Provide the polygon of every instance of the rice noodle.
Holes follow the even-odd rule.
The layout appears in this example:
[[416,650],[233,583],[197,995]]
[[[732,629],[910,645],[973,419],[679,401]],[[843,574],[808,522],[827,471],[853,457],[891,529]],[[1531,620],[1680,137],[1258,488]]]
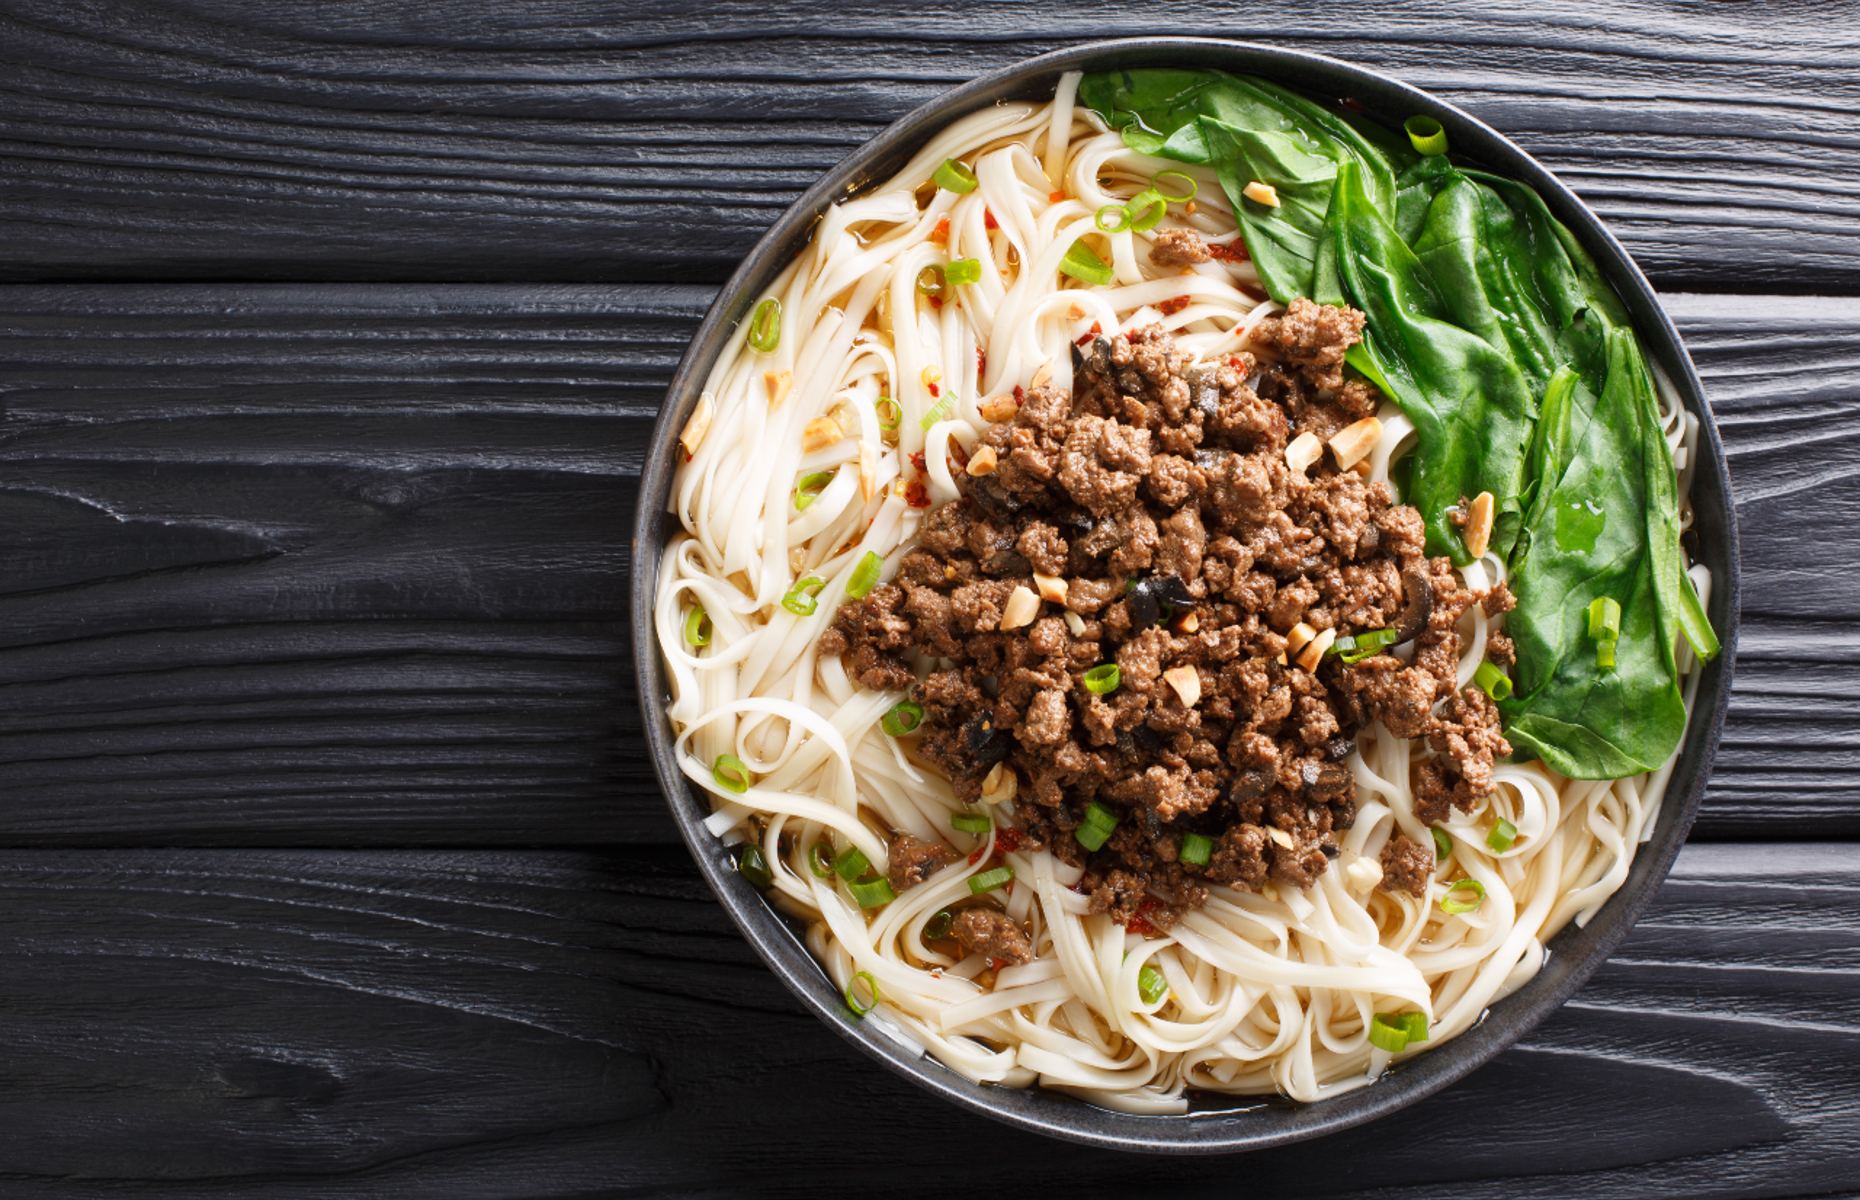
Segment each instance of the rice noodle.
[[[1002,104],[959,120],[935,136],[897,177],[829,210],[807,250],[769,288],[782,308],[780,345],[765,355],[732,338],[704,386],[716,412],[709,434],[677,474],[670,505],[682,529],[662,551],[655,613],[682,770],[717,802],[710,829],[727,840],[757,838],[774,871],[773,900],[807,926],[807,943],[839,985],[866,971],[879,983],[882,1030],[975,1082],[1059,1088],[1108,1107],[1145,1112],[1182,1112],[1186,1088],[1317,1100],[1370,1083],[1392,1059],[1367,1041],[1370,1014],[1398,1003],[1428,1012],[1432,1045],[1465,1030],[1542,966],[1545,942],[1570,921],[1585,922],[1623,882],[1637,846],[1650,834],[1672,768],[1617,781],[1566,781],[1537,763],[1501,764],[1493,796],[1447,823],[1457,871],[1484,884],[1485,900],[1473,913],[1445,914],[1438,877],[1422,897],[1353,889],[1347,867],[1401,833],[1426,843],[1410,783],[1426,749],[1371,726],[1350,759],[1361,804],[1335,866],[1306,891],[1220,889],[1166,935],[1134,936],[1069,890],[1080,873],[1043,852],[1009,854],[1017,879],[1008,910],[1029,927],[1038,956],[981,987],[979,960],[954,961],[923,940],[929,917],[970,894],[966,881],[988,861],[956,863],[872,914],[857,910],[806,862],[818,839],[884,863],[887,831],[943,838],[958,804],[947,782],[909,760],[878,723],[896,696],[862,691],[814,647],[868,549],[894,563],[925,511],[906,500],[910,457],[922,451],[933,501],[957,495],[948,443],[971,447],[984,424],[979,404],[1046,370],[1061,387],[1070,380],[1070,344],[1095,323],[1107,334],[1158,319],[1160,302],[1184,295],[1190,303],[1163,319],[1184,351],[1209,359],[1235,352],[1274,305],[1261,301],[1251,264],[1218,260],[1179,273],[1150,265],[1147,234],[1111,233],[1113,282],[1090,289],[1058,273],[1060,259],[1103,204],[1127,200],[1163,169],[1192,175],[1200,189],[1192,224],[1218,243],[1236,236],[1231,212],[1211,171],[1137,154],[1073,101],[1078,77],[1067,76],[1051,104]],[[982,277],[938,309],[919,300],[918,272],[952,258],[978,258]],[[1662,413],[1685,487],[1696,462],[1697,422],[1663,385]],[[1412,442],[1413,425],[1385,404],[1382,437],[1367,461],[1379,481]],[[955,156],[974,165],[976,190],[917,197],[936,164]],[[1495,624],[1475,605],[1467,615],[1460,683],[1469,680]],[[720,789],[709,766],[723,752],[740,756],[759,777],[742,795]],[[812,615],[794,615],[778,602],[803,571],[825,581]],[[849,437],[810,455],[800,443],[807,422],[832,413]],[[797,473],[845,465],[803,512],[791,500]],[[682,641],[685,612],[696,602],[710,615],[712,639],[696,653]],[[1146,964],[1164,973],[1170,996],[1145,1006],[1136,980]],[[1502,581],[1504,565],[1491,555],[1465,570],[1470,587]],[[1506,851],[1490,850],[1482,833],[1500,816],[1519,831]],[[771,404],[764,373],[787,371],[792,381],[780,405]],[[881,396],[902,414],[894,437],[882,426]],[[872,466],[868,493],[852,464]],[[1690,568],[1702,595],[1710,576]]]

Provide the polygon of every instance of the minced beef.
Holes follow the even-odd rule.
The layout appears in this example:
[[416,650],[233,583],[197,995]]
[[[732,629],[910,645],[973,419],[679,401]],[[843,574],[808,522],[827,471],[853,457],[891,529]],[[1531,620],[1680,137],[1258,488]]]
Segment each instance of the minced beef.
[[989,907],[969,907],[956,912],[951,929],[952,934],[964,949],[1004,965],[1026,963],[1034,957],[1029,937],[1019,924],[1004,913]]
[[899,834],[892,841],[889,848],[889,880],[894,890],[900,893],[923,882],[931,875],[953,862],[957,856],[953,850],[941,843],[925,841],[907,834]]
[[1168,228],[1158,230],[1154,236],[1149,254],[1151,261],[1160,266],[1189,266],[1210,261],[1213,255],[1207,243],[1197,231],[1189,228]]
[[[1447,560],[1425,558],[1420,514],[1394,503],[1389,489],[1325,458],[1302,472],[1287,464],[1286,445],[1307,429],[1325,437],[1374,404],[1374,388],[1346,371],[1343,352],[1361,336],[1362,314],[1299,301],[1258,327],[1253,342],[1265,353],[1194,364],[1159,326],[1092,341],[1075,351],[1073,388],[1028,390],[1011,418],[987,427],[977,444],[996,451],[993,472],[959,476],[963,497],[928,513],[894,580],[841,611],[820,646],[867,688],[910,688],[925,712],[916,754],[948,776],[959,799],[979,802],[988,773],[1001,763],[1016,774],[1012,833],[1080,868],[1090,907],[1134,928],[1161,928],[1205,899],[1208,887],[1309,886],[1327,867],[1356,814],[1355,780],[1346,763],[1356,732],[1373,719],[1435,748],[1422,782],[1449,799],[1491,787],[1491,757],[1508,751],[1483,693],[1453,694],[1459,644],[1453,623],[1468,604],[1492,598],[1463,589]],[[1303,667],[1288,637],[1395,627],[1412,625],[1412,663],[1383,652],[1351,666],[1331,654]],[[997,914],[971,909],[959,916],[958,937],[973,950],[1013,940]],[[1041,593],[1034,573],[1063,582],[1064,601],[1042,600],[1032,621],[1003,630],[1017,588]],[[1094,804],[1117,818],[1115,830],[1095,852],[1076,838]],[[1086,686],[1086,672],[1115,663],[1119,685],[1105,693]],[[1192,833],[1212,842],[1205,863],[1183,862],[1183,840]],[[1188,239],[1167,239],[1165,254],[1194,252]]]
[[1383,890],[1408,894],[1417,897],[1424,896],[1436,863],[1431,847],[1425,847],[1404,835],[1396,834],[1385,846],[1379,859],[1383,873],[1380,885]]

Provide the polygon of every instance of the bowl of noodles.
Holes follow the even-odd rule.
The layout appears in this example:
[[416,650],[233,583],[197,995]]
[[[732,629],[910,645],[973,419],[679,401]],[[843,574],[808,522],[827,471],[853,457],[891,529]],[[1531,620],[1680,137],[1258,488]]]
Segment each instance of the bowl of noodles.
[[881,1063],[955,1102],[1021,1126],[1100,1145],[1188,1152],[1262,1147],[1358,1124],[1432,1093],[1489,1059],[1571,995],[1627,931],[1674,858],[1702,794],[1725,709],[1736,615],[1736,538],[1720,444],[1687,353],[1645,279],[1597,218],[1531,157],[1465,113],[1387,77],[1317,55],[1204,39],[1136,39],[1069,48],[975,80],[908,115],[827,174],[780,219],[717,297],[674,378],[643,478],[633,596],[639,686],[657,772],[693,855],[735,922],[803,1004]]

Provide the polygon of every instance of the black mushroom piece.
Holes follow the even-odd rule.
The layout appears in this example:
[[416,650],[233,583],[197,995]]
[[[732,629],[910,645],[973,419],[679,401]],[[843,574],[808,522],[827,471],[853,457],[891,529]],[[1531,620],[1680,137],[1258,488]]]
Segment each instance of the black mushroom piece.
[[1186,584],[1176,575],[1169,574],[1150,577],[1139,581],[1132,589],[1127,601],[1132,627],[1143,628],[1171,615],[1178,610],[1192,607],[1195,601]]
[[1404,571],[1401,576],[1404,594],[1404,605],[1398,617],[1396,628],[1398,644],[1410,641],[1426,629],[1432,612],[1434,599],[1432,584],[1426,577],[1414,571]]
[[1013,748],[1013,739],[997,727],[992,714],[985,712],[972,717],[963,727],[963,734],[969,751],[978,767],[990,767],[1006,759]]

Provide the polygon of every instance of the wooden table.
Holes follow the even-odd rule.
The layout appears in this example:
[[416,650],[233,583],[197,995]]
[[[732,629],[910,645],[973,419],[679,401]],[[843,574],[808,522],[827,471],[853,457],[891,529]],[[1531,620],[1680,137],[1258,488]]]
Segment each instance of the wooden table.
[[[1067,1194],[1455,1197],[1826,1195],[1860,1190],[1860,479],[1860,7],[1544,3],[1003,6],[725,3],[460,0],[419,10],[381,0],[4,0],[0,7],[0,846],[0,1193],[9,1196],[369,1196]],[[623,611],[634,481],[669,372],[717,284],[779,210],[819,172],[904,110],[973,73],[1082,37],[1165,32],[1253,36],[1357,59],[1434,89],[1518,138],[1599,208],[1663,290],[1698,359],[1734,468],[1749,598],[1732,715],[1702,820],[1653,912],[1575,1002],[1493,1066],[1396,1118],[1321,1142],[1234,1160],[1167,1163],[1043,1142],[942,1105],[890,1079],[801,1012],[728,925],[690,867],[644,762]]]

